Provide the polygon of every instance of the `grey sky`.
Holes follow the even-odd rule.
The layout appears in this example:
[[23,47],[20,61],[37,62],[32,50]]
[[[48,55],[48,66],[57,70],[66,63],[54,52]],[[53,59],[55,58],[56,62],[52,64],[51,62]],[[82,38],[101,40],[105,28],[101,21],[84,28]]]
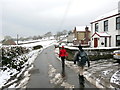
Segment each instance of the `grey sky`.
[[0,11],[1,12],[0,15],[2,17],[0,20],[0,28],[2,23],[2,31],[0,31],[1,34],[2,32],[2,35],[9,35],[13,37],[14,37],[18,34],[21,36],[25,36],[25,37],[29,36],[40,35],[44,34],[49,31],[53,32],[51,33],[56,33],[56,32],[65,30],[69,30],[73,29],[73,27],[80,25],[90,25],[90,21],[91,21],[100,15],[108,12],[118,7],[118,1],[120,0],[2,0],[2,8]]

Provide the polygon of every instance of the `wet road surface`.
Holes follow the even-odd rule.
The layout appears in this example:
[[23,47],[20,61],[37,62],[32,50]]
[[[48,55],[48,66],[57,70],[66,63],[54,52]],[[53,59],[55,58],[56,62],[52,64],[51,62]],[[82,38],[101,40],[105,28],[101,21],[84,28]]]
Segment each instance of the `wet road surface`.
[[[56,72],[61,74],[62,75],[64,74],[64,80],[69,83],[69,84],[74,85],[75,88],[79,88],[80,87],[79,82],[78,76],[74,71],[69,68],[65,66],[64,73],[62,67],[60,66],[62,65],[60,61],[56,58],[54,51],[54,47],[53,46],[49,46],[51,47],[46,48],[37,58],[34,63],[34,67],[31,71],[30,74],[31,72],[31,76],[29,81],[27,85],[27,88],[65,88],[60,85],[55,85],[54,83],[50,83],[50,78],[48,74],[49,70],[49,65],[51,65],[55,68]],[[85,88],[95,88],[94,86],[87,81],[85,79]]]

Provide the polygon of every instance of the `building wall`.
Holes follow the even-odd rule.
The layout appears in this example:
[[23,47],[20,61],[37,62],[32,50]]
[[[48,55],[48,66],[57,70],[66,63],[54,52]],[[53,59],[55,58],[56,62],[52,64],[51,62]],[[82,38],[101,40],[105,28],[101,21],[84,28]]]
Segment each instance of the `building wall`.
[[77,36],[78,38],[78,40],[83,40],[85,37],[85,32],[78,32]]
[[74,34],[70,34],[69,36],[68,34],[67,41],[68,42],[73,42],[74,38],[75,38]]
[[117,15],[116,17],[113,17],[109,19],[109,29],[108,34],[112,35],[111,36],[111,46],[115,47],[116,45],[116,35],[118,35],[118,30],[116,30],[116,19]]
[[100,38],[99,46],[101,47],[105,47],[105,44],[102,45],[103,42],[104,44],[105,38],[103,37]]
[[[116,35],[118,35],[118,31],[120,30],[116,30],[116,17],[118,17],[118,15],[107,19],[101,20],[103,21],[95,22],[98,23],[99,28],[98,26],[98,32],[104,32],[104,21],[108,20],[108,31],[105,32],[108,33],[110,36],[111,34],[111,45],[112,47],[116,47]],[[92,36],[95,32],[95,23],[94,23],[90,25],[92,25]],[[101,39],[99,40],[99,45],[98,43],[99,47],[103,47],[104,46],[100,44],[100,42],[104,41],[105,40]],[[94,47],[94,39],[91,39],[92,41],[91,47]],[[109,47],[109,41],[107,38],[107,44]]]
[[118,13],[120,13],[120,0],[118,3]]

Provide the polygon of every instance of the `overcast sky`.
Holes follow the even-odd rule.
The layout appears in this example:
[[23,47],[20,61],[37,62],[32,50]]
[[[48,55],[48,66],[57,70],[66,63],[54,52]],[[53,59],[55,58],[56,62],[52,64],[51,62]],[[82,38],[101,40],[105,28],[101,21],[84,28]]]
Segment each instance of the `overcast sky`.
[[18,33],[21,38],[21,36],[25,37],[37,35],[41,35],[46,33],[47,32],[51,31],[53,34],[59,31],[67,30],[71,30],[76,26],[90,25],[90,22],[100,15],[101,15],[117,8],[118,6],[118,1],[120,1],[120,0],[2,0],[0,4],[0,17],[1,15],[0,24],[0,28],[2,28],[0,32],[3,36],[8,35],[14,37],[15,37]]

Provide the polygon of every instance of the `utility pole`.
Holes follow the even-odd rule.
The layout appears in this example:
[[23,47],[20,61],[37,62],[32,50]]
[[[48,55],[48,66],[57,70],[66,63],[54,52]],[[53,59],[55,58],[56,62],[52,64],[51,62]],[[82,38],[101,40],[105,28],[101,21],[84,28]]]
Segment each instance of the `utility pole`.
[[18,44],[18,33],[17,35],[17,46]]

